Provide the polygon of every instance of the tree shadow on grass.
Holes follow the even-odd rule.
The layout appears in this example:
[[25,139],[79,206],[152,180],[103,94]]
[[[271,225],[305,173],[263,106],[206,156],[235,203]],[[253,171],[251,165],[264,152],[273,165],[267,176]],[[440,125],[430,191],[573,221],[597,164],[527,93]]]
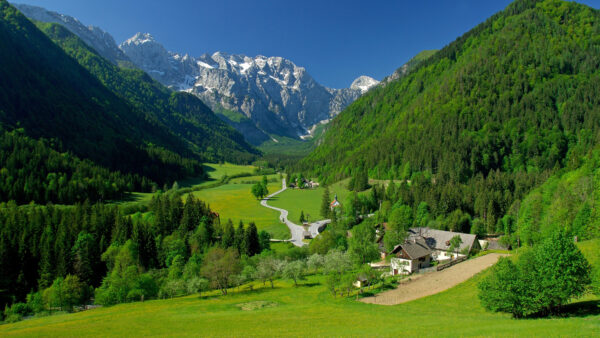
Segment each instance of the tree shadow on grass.
[[313,287],[321,285],[320,283],[313,282],[311,283],[300,283],[299,282],[298,287]]
[[539,313],[527,317],[527,319],[550,318],[559,318],[582,317],[595,316],[600,315],[600,300],[592,300],[590,301],[585,301],[568,304],[560,308],[557,312],[552,314],[549,316],[545,316]]
[[563,307],[557,317],[584,317],[591,316],[600,315],[600,300],[593,300],[589,301],[585,301],[573,303],[567,305]]

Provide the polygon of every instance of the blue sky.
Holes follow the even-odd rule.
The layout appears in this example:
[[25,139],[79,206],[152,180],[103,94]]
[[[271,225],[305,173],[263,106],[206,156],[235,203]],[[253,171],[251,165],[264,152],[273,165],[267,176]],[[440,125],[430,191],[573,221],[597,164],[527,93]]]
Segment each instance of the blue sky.
[[[149,32],[169,50],[196,56],[217,51],[250,55],[282,56],[305,68],[318,82],[333,88],[348,87],[353,79],[361,75],[368,75],[380,80],[422,50],[441,48],[493,14],[505,8],[511,0],[418,0],[410,1],[376,0],[361,1],[293,0],[170,0],[164,1],[140,0],[18,0],[14,2],[35,5],[75,17],[85,24],[98,26],[112,34],[118,44],[138,32]],[[580,2],[600,9],[600,0],[584,0]]]

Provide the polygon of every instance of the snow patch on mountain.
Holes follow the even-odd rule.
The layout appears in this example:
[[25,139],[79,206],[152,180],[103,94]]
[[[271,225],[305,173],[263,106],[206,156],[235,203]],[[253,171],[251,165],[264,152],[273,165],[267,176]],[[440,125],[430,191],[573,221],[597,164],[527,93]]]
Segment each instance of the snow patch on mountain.
[[229,110],[241,113],[253,121],[256,126],[266,134],[274,134],[298,138],[309,133],[310,128],[322,121],[330,119],[378,82],[370,77],[362,76],[355,80],[350,88],[340,89],[333,89],[322,86],[309,75],[304,67],[299,67],[291,61],[281,57],[268,57],[261,55],[251,57],[244,55],[219,52],[192,57],[168,51],[148,33],[138,33],[120,45],[121,50],[130,58],[135,65],[146,71],[156,80],[173,89],[192,93],[198,96],[215,111]]
[[363,94],[369,90],[371,88],[380,83],[376,80],[368,76],[363,76],[359,77],[353,81],[350,87],[351,89],[360,90]]

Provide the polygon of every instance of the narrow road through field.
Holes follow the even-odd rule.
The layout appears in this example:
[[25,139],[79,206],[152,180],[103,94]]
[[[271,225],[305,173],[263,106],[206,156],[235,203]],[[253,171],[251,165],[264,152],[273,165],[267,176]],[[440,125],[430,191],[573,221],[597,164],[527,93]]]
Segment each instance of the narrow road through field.
[[[282,189],[271,194],[261,200],[260,204],[263,206],[280,212],[280,219],[289,229],[291,234],[291,238],[290,242],[299,247],[306,245],[303,241],[304,237],[304,228],[288,220],[288,212],[287,210],[267,205],[267,202],[269,199],[286,190],[287,188],[286,181],[284,178],[282,181]],[[310,224],[309,231],[314,239],[319,233],[319,229],[325,224],[329,223],[331,220],[323,220]]]
[[462,262],[444,270],[420,275],[411,276],[411,281],[405,280],[395,289],[381,293],[373,297],[368,297],[361,299],[362,302],[375,304],[388,305],[395,305],[438,293],[448,289],[472,277],[479,272],[495,264],[500,256],[507,256],[504,254],[491,253],[480,257]]

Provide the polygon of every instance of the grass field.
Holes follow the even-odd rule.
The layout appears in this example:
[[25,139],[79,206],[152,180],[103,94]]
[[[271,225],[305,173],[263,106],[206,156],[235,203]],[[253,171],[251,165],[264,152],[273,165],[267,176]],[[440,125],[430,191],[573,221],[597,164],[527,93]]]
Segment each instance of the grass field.
[[[587,296],[566,307],[567,317],[559,318],[515,320],[508,315],[487,312],[480,305],[477,295],[477,284],[486,271],[469,280],[441,293],[396,306],[386,306],[359,303],[352,298],[334,298],[321,284],[322,276],[310,276],[297,288],[287,281],[276,281],[276,288],[264,287],[262,283],[255,283],[256,291],[232,291],[226,296],[206,295],[119,305],[80,313],[27,320],[13,324],[0,326],[0,336],[142,336],[198,336],[203,335],[222,336],[469,336],[597,336],[600,329],[599,299],[594,296]],[[593,243],[583,243],[582,248],[587,255],[596,255],[600,247],[600,240]]]
[[[269,202],[270,205],[288,210],[289,214],[288,218],[293,222],[298,223],[301,211],[310,215],[310,221],[314,221],[322,219],[320,213],[320,209],[322,201],[322,197],[325,189],[321,187],[314,189],[288,189],[277,196]],[[336,193],[338,195],[338,199],[343,205],[351,193],[347,188],[348,180],[344,180],[329,186],[330,198],[332,201]],[[361,194],[369,192],[362,192]]]
[[210,184],[220,179],[225,175],[230,176],[239,174],[244,173],[253,173],[256,168],[255,166],[247,165],[239,165],[228,163],[218,164],[204,163],[204,169],[210,179],[206,180],[198,178],[193,178],[185,180],[179,181],[178,183],[180,187],[192,187],[201,186],[205,185]]
[[[213,188],[193,192],[194,196],[208,203],[211,209],[219,213],[222,223],[231,218],[235,226],[241,220],[246,224],[253,220],[256,223],[258,230],[265,230],[271,233],[273,238],[286,239],[290,237],[289,231],[287,227],[279,221],[279,213],[275,211],[261,206],[258,201],[251,193],[251,184],[235,183],[242,181],[247,181],[260,180],[263,176],[252,176],[234,179],[227,184]],[[269,192],[274,192],[281,189],[281,181],[276,183],[269,183],[268,188]],[[269,178],[278,178],[278,175],[270,175]]]

